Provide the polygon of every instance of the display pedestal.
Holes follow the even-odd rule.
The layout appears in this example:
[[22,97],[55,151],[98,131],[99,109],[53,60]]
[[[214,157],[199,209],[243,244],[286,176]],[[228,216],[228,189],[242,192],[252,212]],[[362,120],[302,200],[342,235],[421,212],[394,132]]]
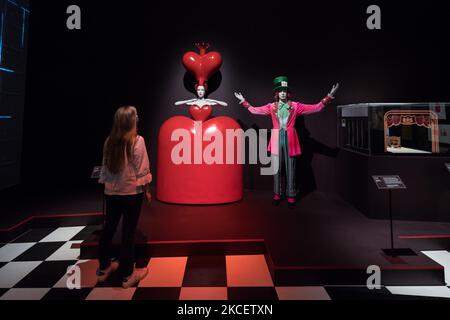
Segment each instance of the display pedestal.
[[379,190],[388,190],[389,198],[389,209],[390,231],[390,241],[391,247],[388,249],[382,249],[382,252],[386,255],[391,257],[406,256],[415,256],[416,254],[414,251],[408,248],[394,248],[394,229],[393,225],[392,202],[392,189],[406,189],[405,185],[399,176],[372,176],[373,179],[376,185]]

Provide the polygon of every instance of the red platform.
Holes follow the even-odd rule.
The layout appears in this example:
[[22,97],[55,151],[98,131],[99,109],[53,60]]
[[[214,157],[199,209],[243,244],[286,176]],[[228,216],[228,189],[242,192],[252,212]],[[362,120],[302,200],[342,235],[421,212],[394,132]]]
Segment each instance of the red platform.
[[[406,239],[396,239],[397,246],[410,247],[419,255],[394,259],[383,256],[380,250],[389,244],[389,226],[387,221],[377,220],[370,220],[335,195],[320,193],[313,193],[302,199],[294,211],[287,209],[285,203],[278,208],[273,208],[270,204],[272,194],[268,191],[247,191],[243,201],[227,205],[205,206],[193,206],[171,205],[155,201],[150,208],[145,208],[140,221],[137,250],[137,254],[143,256],[162,256],[261,254],[265,254],[276,285],[365,285],[367,278],[366,268],[371,265],[379,265],[382,271],[382,284],[387,285],[445,285],[444,268],[420,252],[428,249],[444,249],[449,243],[430,240]],[[450,224],[419,222],[396,222],[397,235],[401,235],[450,233]],[[98,238],[94,237],[81,245],[81,258],[92,258],[96,256]]]

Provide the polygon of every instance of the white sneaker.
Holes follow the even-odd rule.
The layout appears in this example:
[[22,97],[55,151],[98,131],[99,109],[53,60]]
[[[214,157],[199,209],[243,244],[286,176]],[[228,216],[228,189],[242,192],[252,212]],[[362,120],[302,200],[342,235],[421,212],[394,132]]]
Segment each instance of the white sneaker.
[[97,269],[96,275],[97,273],[97,279],[99,283],[106,281],[109,276],[118,269],[119,265],[120,264],[116,261],[112,261],[110,265],[107,269],[101,270],[102,269]]
[[136,269],[132,272],[134,273],[128,277],[124,278],[122,285],[123,288],[126,289],[132,287],[136,285],[143,279],[147,276],[148,272],[148,269],[146,268],[142,269]]

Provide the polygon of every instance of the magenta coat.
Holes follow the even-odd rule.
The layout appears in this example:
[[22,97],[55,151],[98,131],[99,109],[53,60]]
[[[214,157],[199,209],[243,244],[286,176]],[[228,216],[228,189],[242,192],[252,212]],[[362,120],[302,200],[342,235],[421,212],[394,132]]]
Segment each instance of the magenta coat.
[[[312,114],[320,111],[330,102],[331,98],[327,95],[320,103],[311,105],[309,104],[304,104],[297,102],[293,102],[289,101],[288,103],[290,107],[289,112],[290,114],[287,123],[286,128],[288,139],[289,156],[296,156],[301,155],[301,150],[299,141],[295,127],[295,121],[298,116]],[[268,147],[268,151],[275,155],[278,155],[278,142],[280,125],[277,114],[277,103],[271,103],[258,107],[252,107],[246,100],[241,104],[249,110],[252,114],[261,115],[271,115],[273,126],[271,138]]]

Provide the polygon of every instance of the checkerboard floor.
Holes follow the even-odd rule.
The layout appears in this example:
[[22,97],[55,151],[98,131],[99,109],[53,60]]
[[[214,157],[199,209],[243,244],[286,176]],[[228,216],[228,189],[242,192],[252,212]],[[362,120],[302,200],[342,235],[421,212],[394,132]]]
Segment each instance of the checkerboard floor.
[[[138,262],[139,267],[147,267],[150,274],[135,287],[126,290],[121,288],[121,279],[114,274],[104,283],[97,283],[95,272],[98,266],[98,260],[79,260],[79,244],[101,226],[80,226],[72,227],[32,229],[7,244],[0,244],[0,300],[164,300],[335,300],[358,299],[437,299],[450,298],[450,287],[385,287],[380,290],[372,290],[362,287],[275,287],[263,255],[220,256],[201,256],[153,258]],[[450,253],[446,251],[423,252],[446,267],[446,276],[450,271]],[[71,276],[74,264],[80,269],[81,289],[69,289],[67,284],[71,282]]]

